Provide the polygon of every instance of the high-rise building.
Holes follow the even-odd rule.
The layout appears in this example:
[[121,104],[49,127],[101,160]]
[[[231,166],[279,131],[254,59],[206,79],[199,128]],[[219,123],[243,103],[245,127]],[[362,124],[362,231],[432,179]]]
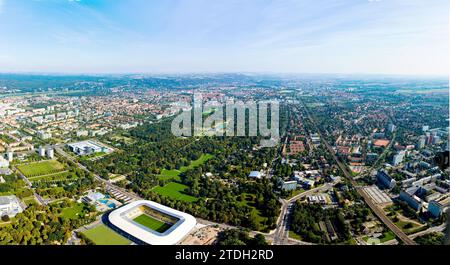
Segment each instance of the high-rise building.
[[388,125],[388,132],[393,133],[395,131],[396,127],[395,125],[391,123],[391,124]]
[[426,145],[431,145],[433,142],[433,135],[431,133],[427,132],[426,135]]
[[379,170],[377,174],[377,178],[378,182],[387,188],[394,188],[396,185],[396,181],[384,170]]
[[439,136],[434,136],[433,139],[433,143],[434,145],[442,143],[441,142],[441,140]]
[[439,218],[441,216],[442,212],[442,208],[443,208],[441,204],[434,200],[430,202],[428,206],[428,211],[434,216],[432,217]]
[[420,136],[417,147],[419,148],[417,149],[423,149],[425,147],[426,141],[426,136]]
[[404,159],[405,155],[405,153],[406,152],[402,151],[397,154],[393,156],[393,165],[396,166],[402,163]]
[[39,156],[44,157],[45,157],[45,152],[46,154],[45,149],[43,146],[40,146],[39,149]]
[[52,159],[54,158],[54,149],[50,147],[47,149],[47,158]]

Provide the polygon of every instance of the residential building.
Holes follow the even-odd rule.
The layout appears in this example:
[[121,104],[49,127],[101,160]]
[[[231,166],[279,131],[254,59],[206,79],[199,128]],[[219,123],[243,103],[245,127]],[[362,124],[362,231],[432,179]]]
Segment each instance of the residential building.
[[396,185],[396,181],[384,170],[379,170],[377,174],[377,178],[378,182],[384,186],[385,187],[390,189],[395,187]]
[[428,210],[432,216],[436,218],[440,218],[442,214],[442,210],[443,208],[441,204],[439,202],[435,201],[431,201],[428,206]]
[[399,198],[404,201],[412,208],[417,211],[418,211],[422,208],[423,204],[422,200],[418,195],[423,192],[422,191],[422,187],[418,186],[414,186],[406,189],[405,190],[401,190]]

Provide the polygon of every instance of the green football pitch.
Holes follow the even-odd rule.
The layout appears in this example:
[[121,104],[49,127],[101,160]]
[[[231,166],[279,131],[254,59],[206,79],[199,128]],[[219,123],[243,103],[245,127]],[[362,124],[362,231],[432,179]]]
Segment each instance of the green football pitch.
[[160,233],[163,233],[169,229],[172,225],[167,224],[149,216],[144,214],[142,214],[132,220],[144,226]]
[[17,165],[17,168],[27,177],[33,177],[45,175],[54,174],[60,172],[64,170],[64,165],[55,160],[47,160],[49,161],[36,162],[27,164]]

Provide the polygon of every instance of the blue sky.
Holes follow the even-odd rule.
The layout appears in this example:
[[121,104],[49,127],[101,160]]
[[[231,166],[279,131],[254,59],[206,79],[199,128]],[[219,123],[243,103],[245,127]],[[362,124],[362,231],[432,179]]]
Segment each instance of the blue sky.
[[118,73],[209,72],[351,73],[432,75],[449,75],[449,24],[450,4],[449,0],[77,0],[0,0],[0,72]]

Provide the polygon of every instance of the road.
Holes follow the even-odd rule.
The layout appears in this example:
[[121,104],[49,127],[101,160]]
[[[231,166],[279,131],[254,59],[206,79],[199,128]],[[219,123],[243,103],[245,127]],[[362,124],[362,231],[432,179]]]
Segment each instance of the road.
[[[290,239],[289,236],[290,220],[293,206],[296,201],[303,198],[318,192],[323,192],[331,189],[334,185],[328,183],[320,187],[306,191],[293,197],[288,200],[280,199],[282,205],[280,215],[277,222],[277,227],[275,231],[272,236],[273,236],[273,244],[278,245],[286,245]],[[300,244],[311,244],[306,242],[295,240],[291,240]]]
[[25,181],[28,187],[28,188],[32,190],[35,198],[38,200],[39,204],[44,205],[44,206],[48,204],[48,202],[41,197],[35,190],[32,186],[32,184],[29,180],[25,175],[23,175],[21,171],[14,167],[14,171],[19,175],[19,177]]
[[389,144],[378,158],[369,169],[367,169],[356,177],[355,179],[365,178],[367,176],[377,167],[380,161],[382,161],[392,147],[395,141],[397,132],[394,132],[393,136]]
[[416,243],[411,239],[399,228],[394,224],[390,218],[386,216],[386,213],[375,204],[370,197],[357,183],[352,177],[347,170],[347,166],[342,163],[337,157],[334,150],[325,139],[321,133],[315,121],[311,116],[307,107],[304,103],[302,103],[304,107],[309,120],[310,120],[320,137],[322,142],[332,156],[334,160],[343,173],[345,177],[349,180],[352,186],[355,187],[359,195],[363,198],[365,202],[374,213],[403,243],[407,245],[416,245]]
[[107,190],[115,190],[135,200],[142,200],[142,199],[139,195],[117,186],[102,178],[99,175],[95,174],[88,169],[83,165],[78,162],[70,155],[65,152],[61,147],[61,146],[57,145],[56,147],[55,145],[55,151],[60,155],[64,157],[70,161],[75,164],[81,169],[88,173],[92,174],[96,180],[104,184],[105,185]]

